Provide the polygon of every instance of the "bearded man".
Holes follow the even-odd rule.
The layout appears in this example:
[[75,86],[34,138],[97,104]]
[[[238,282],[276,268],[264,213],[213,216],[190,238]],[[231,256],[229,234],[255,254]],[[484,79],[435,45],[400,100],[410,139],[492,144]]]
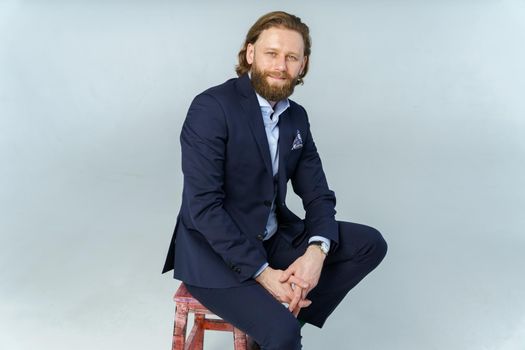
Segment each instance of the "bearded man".
[[[272,12],[261,17],[250,29],[238,57],[237,77],[198,95],[191,104],[180,135],[184,181],[182,203],[163,272],[174,270],[174,277],[184,282],[191,294],[214,313],[250,335],[255,341],[253,348],[289,350],[301,348],[301,327],[306,323],[321,327],[350,290],[380,263],[386,254],[387,245],[381,234],[373,227],[335,220],[335,193],[329,189],[304,108],[288,98],[308,73],[311,42],[308,27],[296,16],[283,12]],[[288,209],[285,202],[288,180],[292,183],[294,191],[302,200],[306,215],[303,221]]]

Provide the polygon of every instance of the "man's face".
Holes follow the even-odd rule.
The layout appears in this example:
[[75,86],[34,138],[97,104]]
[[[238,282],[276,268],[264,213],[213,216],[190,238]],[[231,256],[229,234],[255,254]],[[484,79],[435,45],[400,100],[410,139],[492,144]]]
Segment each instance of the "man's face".
[[304,43],[301,34],[292,30],[277,27],[273,27],[263,31],[259,36],[258,40],[253,44],[248,44],[246,55],[247,61],[251,66],[251,78],[253,86],[257,93],[269,101],[274,102],[287,98],[292,94],[298,78],[305,66],[307,58],[304,55]]

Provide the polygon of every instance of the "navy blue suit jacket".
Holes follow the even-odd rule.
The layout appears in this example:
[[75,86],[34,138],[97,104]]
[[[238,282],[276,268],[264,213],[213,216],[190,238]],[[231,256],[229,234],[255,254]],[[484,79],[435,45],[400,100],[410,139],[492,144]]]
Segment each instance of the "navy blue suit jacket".
[[[303,107],[292,101],[289,108],[279,117],[279,170],[275,187],[269,148],[259,104],[248,74],[211,88],[198,95],[191,104],[180,135],[184,183],[182,203],[164,267],[163,273],[174,269],[174,277],[194,286],[214,288],[232,287],[248,282],[255,282],[252,277],[267,259],[262,240],[275,190],[279,234],[293,245],[297,245],[303,240],[315,235],[322,235],[332,241],[332,250],[338,245],[338,228],[335,218],[335,195],[328,187],[319,156],[311,134],[307,114]],[[292,180],[293,190],[302,200],[305,211],[305,219],[301,220],[285,206],[288,180]],[[303,147],[291,150],[298,131],[301,135]]]

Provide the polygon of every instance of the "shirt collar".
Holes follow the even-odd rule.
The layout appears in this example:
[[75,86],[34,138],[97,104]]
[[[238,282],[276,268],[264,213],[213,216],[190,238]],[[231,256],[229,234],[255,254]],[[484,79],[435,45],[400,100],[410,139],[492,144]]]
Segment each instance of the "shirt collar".
[[[255,91],[261,110],[268,110],[275,115],[279,115],[283,113],[285,110],[289,108],[290,104],[288,98],[278,101],[273,108],[267,100],[261,96],[256,92]],[[251,72],[248,72],[248,76],[249,76],[251,80]]]

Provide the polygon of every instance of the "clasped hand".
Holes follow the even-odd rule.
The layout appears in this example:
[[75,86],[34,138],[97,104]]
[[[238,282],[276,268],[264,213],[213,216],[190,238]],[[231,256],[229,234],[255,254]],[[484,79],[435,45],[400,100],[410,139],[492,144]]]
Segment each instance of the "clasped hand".
[[307,307],[311,304],[311,300],[305,299],[308,294],[317,284],[319,280],[325,256],[317,247],[309,247],[305,253],[291,264],[285,271],[268,267],[255,279],[278,300],[283,303],[287,303],[290,311],[296,318],[301,308]]

